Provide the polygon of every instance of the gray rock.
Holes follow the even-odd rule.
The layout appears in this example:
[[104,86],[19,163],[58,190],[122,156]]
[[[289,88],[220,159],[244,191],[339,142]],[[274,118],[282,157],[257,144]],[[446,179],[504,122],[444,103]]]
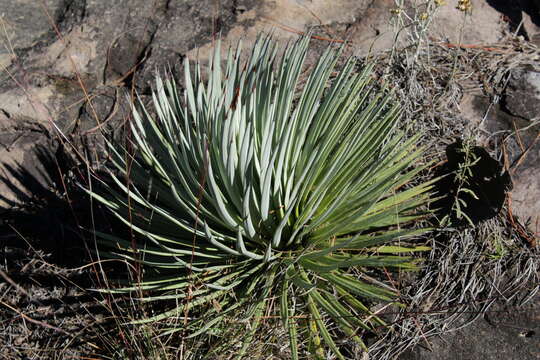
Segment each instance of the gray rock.
[[506,94],[504,98],[504,107],[513,115],[527,120],[538,119],[540,116],[540,72],[532,69],[518,68],[511,71],[510,76],[506,90]]
[[3,112],[0,117],[0,209],[17,207],[30,204],[48,189],[51,183],[51,178],[40,156],[40,152],[51,147],[50,138],[47,132],[41,124],[28,120],[23,123],[14,124]]
[[508,125],[509,129],[519,128],[519,140],[522,145],[515,153],[514,160],[511,168],[514,180],[514,187],[511,196],[514,213],[523,221],[536,236],[540,236],[540,142],[538,138],[540,131],[540,126],[530,122],[540,120],[540,70],[530,67],[521,67],[511,71],[504,98],[504,109],[513,116]]
[[[471,121],[476,121],[483,118],[486,113],[485,119],[479,125],[485,135],[479,139],[480,143],[491,148],[499,147],[498,153],[506,153],[508,160],[508,169],[512,179],[513,188],[509,195],[512,213],[537,237],[540,233],[540,175],[540,141],[536,139],[540,131],[540,125],[534,126],[531,122],[523,117],[511,114],[504,106],[490,104],[489,98],[482,96],[476,96],[472,97],[466,96],[461,105],[463,115]],[[522,93],[523,98],[532,97],[531,93]],[[519,132],[519,138],[515,132],[516,128]]]
[[44,13],[44,5],[51,17],[53,21],[56,21],[59,14],[64,8],[67,1],[62,0],[29,1],[21,0],[12,0],[8,1],[0,1],[0,13],[3,31],[5,29],[6,33],[2,33],[2,39],[8,42],[7,46],[0,46],[0,54],[10,53],[19,49],[27,48],[34,45],[38,41],[44,39],[47,35],[53,31],[51,21]]
[[540,355],[539,343],[540,321],[540,313],[537,306],[540,296],[537,295],[529,304],[521,308],[505,308],[502,304],[498,304],[480,320],[469,326],[454,332],[448,333],[436,338],[432,338],[424,343],[400,356],[398,360],[462,360],[485,359],[526,360],[539,359]]

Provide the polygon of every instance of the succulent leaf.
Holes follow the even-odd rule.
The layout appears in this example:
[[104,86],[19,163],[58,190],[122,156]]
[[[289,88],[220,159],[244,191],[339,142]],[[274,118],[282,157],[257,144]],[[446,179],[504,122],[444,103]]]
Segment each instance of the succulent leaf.
[[[138,323],[181,317],[187,312],[215,302],[221,310],[209,312],[210,319],[195,321],[187,327],[194,336],[218,326],[234,310],[253,308],[252,328],[242,349],[253,339],[271,294],[280,298],[277,309],[290,338],[292,359],[309,348],[320,358],[329,350],[342,359],[339,334],[367,349],[358,333],[385,323],[370,311],[369,301],[394,301],[395,293],[381,283],[369,283],[355,276],[354,272],[378,268],[415,269],[416,264],[410,253],[428,249],[421,246],[391,245],[395,240],[416,236],[427,230],[405,226],[426,215],[418,210],[428,202],[431,183],[408,185],[425,166],[413,168],[423,149],[416,147],[417,137],[407,140],[395,129],[400,113],[391,92],[380,88],[373,81],[372,66],[366,65],[359,72],[357,59],[351,58],[336,70],[342,48],[329,47],[306,75],[305,64],[310,38],[303,37],[286,47],[279,60],[277,46],[269,36],[261,36],[244,63],[240,43],[236,51],[229,50],[223,65],[219,40],[208,65],[207,81],[203,79],[198,61],[193,68],[187,59],[184,65],[184,90],[180,92],[173,78],[157,78],[152,100],[154,112],[147,110],[140,99],[134,106],[131,127],[133,150],[119,143],[108,143],[111,156],[111,179],[88,193],[132,229],[137,236],[138,250],[132,249],[130,242],[108,234],[96,233],[105,245],[103,253],[141,263],[148,271],[142,282],[111,290],[115,292],[152,291],[145,301],[176,300],[177,306]],[[302,335],[313,336],[308,346],[297,348]]]

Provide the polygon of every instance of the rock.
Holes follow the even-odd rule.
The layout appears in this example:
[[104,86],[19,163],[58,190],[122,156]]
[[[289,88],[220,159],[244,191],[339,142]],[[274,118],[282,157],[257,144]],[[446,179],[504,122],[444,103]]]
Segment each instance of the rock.
[[522,308],[513,308],[501,303],[496,303],[491,311],[473,324],[455,331],[446,333],[442,336],[433,337],[398,357],[399,360],[451,360],[474,359],[504,359],[513,360],[538,359],[538,346],[540,326],[540,313],[537,307],[540,296],[536,295],[534,299]]
[[502,20],[500,13],[484,1],[472,1],[472,10],[468,13],[463,12],[456,8],[457,1],[446,1],[446,4],[437,9],[436,15],[431,26],[430,35],[438,39],[444,40],[452,43],[473,44],[488,44],[497,42],[503,38],[505,25]]
[[41,124],[29,121],[15,126],[8,124],[10,119],[0,113],[0,209],[7,209],[24,205],[28,205],[38,197],[46,192],[49,187],[51,180],[47,173],[48,170],[36,150],[40,148],[50,148],[48,133]]
[[536,71],[533,69],[518,68],[511,70],[503,101],[504,106],[509,113],[515,116],[528,120],[539,119],[540,117],[540,71]]
[[[513,189],[509,192],[512,214],[518,218],[523,224],[527,225],[528,229],[538,237],[540,236],[540,175],[540,141],[538,137],[540,133],[540,125],[531,126],[531,122],[520,116],[515,116],[507,110],[507,102],[500,104],[492,104],[487,97],[478,95],[474,96],[467,95],[462,101],[461,109],[463,115],[471,121],[476,122],[483,135],[479,136],[479,143],[491,149],[499,148],[497,152],[507,154],[507,166],[512,179]],[[515,105],[519,103],[512,87],[507,87],[506,94],[502,97],[507,99],[512,96],[516,99]],[[512,109],[523,115],[525,110],[516,105]],[[538,117],[540,113],[527,112],[528,116]],[[531,94],[522,93],[522,98],[530,98]],[[518,137],[515,133],[516,128],[520,132]]]
[[[25,121],[24,119],[38,122],[45,125],[51,117],[49,110],[44,104],[50,104],[54,95],[54,87],[50,86],[46,86],[44,87],[30,87],[26,90],[18,88],[12,88],[0,94],[0,106],[6,118],[21,119],[20,121]],[[3,126],[7,126],[5,119],[3,122]],[[17,125],[15,121],[12,125]]]
[[502,0],[487,0],[487,3],[498,11],[503,15],[504,21],[508,23],[510,28],[509,30],[525,38],[534,42],[535,37],[540,34],[540,6],[537,0],[516,0],[512,1]]
[[14,55],[8,54],[1,54],[0,52],[0,69],[4,69],[9,67],[12,63],[12,62],[15,57]]
[[8,46],[0,46],[0,55],[3,54],[16,52],[20,49],[28,48],[35,45],[37,41],[45,39],[53,30],[51,22],[44,12],[45,7],[53,20],[57,20],[58,14],[63,10],[64,0],[24,1],[26,0],[10,0],[8,1],[0,1],[0,21],[2,24],[2,38],[8,40]]
[[[39,45],[26,49],[14,60],[6,53],[0,61],[5,64],[15,61],[9,68],[18,81],[26,75],[45,74],[44,89],[31,89],[31,93],[38,92],[40,107],[49,110],[49,117],[65,124],[74,122],[83,102],[88,102],[87,95],[91,98],[94,90],[101,86],[135,87],[140,93],[148,94],[156,71],[161,72],[170,67],[177,76],[182,73],[181,64],[183,57],[207,59],[216,36],[222,36],[224,51],[242,38],[247,49],[261,31],[272,31],[277,40],[284,42],[313,27],[329,32],[329,38],[346,39],[352,44],[349,54],[363,55],[370,51],[378,51],[390,48],[394,40],[394,0],[338,0],[331,2],[320,0],[236,0],[221,1],[218,6],[213,0],[205,0],[193,4],[189,2],[122,0],[112,3],[97,0],[79,1],[47,1],[47,8],[63,36],[58,38],[40,5],[28,5],[17,0],[20,10],[12,1],[2,0],[0,4],[5,13],[14,14],[20,26],[11,30],[18,50],[38,41]],[[502,31],[496,10],[480,2],[466,19],[465,32],[466,41],[495,41],[501,37]],[[459,38],[458,24],[464,15],[449,4],[440,7],[435,14],[433,36],[454,41]],[[4,107],[6,103],[12,103],[12,94],[22,99],[18,103],[28,104],[24,91],[19,87],[27,85],[22,80],[16,84],[4,73],[0,77],[7,85],[0,86],[0,94],[9,94],[9,98],[0,99],[0,107],[14,116],[27,115],[35,110],[24,104],[19,112]],[[30,23],[32,31],[20,32],[26,22]],[[60,91],[55,91],[56,84],[62,82]],[[326,46],[327,41],[318,41]],[[65,108],[71,111],[66,115]]]
[[79,26],[64,36],[47,47],[46,51],[31,65],[41,68],[48,68],[48,74],[66,78],[73,78],[76,73],[86,74],[95,70],[90,68],[90,62],[95,59],[98,53],[97,49],[98,45],[92,38],[92,33],[83,31],[83,27]]
[[[259,32],[272,30],[277,38],[285,41],[312,27],[317,27],[328,31],[333,39],[346,40],[351,44],[350,53],[359,56],[390,49],[395,41],[397,29],[408,27],[411,23],[410,19],[421,15],[421,10],[415,10],[408,2],[403,9],[397,8],[395,0],[361,1],[342,0],[330,2],[323,0],[302,1],[282,0],[278,1],[261,1],[260,5],[238,16],[237,23],[225,36],[224,42],[227,46],[233,46],[240,37],[247,44],[252,44]],[[451,4],[440,6],[434,13],[434,17],[424,21],[434,21],[428,33],[434,38],[455,43],[472,43],[489,43],[499,41],[504,35],[500,13],[484,2],[475,3],[472,13],[466,15]],[[188,57],[193,58],[199,57],[206,59],[210,55],[211,43],[189,51]],[[410,40],[401,36],[403,46]],[[401,12],[406,15],[398,16]]]
[[511,194],[514,214],[520,217],[533,233],[540,238],[540,125],[534,125],[531,121],[540,119],[540,70],[528,67],[511,70],[509,81],[503,99],[504,109],[513,116],[512,128],[519,128],[519,140],[520,146],[518,155],[513,162],[511,169],[514,180],[514,189]]
[[[364,11],[368,10],[371,0],[336,0],[332,2],[321,0],[306,1],[298,0],[280,0],[274,1],[266,0],[260,2],[255,6],[239,14],[236,22],[227,33],[223,33],[222,42],[222,51],[224,55],[229,47],[236,47],[237,41],[242,40],[244,48],[249,49],[261,32],[272,33],[275,39],[279,41],[282,45],[313,27],[330,27],[340,24],[354,24],[360,20]],[[187,57],[193,60],[197,59],[203,59],[203,64],[212,52],[213,45],[211,41],[192,49],[187,53]]]
[[540,144],[536,144],[532,149],[529,156],[537,162],[533,165],[530,160],[527,165],[522,165],[515,170],[514,177],[514,188],[511,193],[513,213],[521,219],[535,235],[537,239],[540,239],[540,175]]

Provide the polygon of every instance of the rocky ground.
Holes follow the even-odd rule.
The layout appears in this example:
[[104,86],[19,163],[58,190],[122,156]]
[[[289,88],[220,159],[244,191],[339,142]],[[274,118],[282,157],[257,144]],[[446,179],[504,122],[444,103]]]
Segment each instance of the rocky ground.
[[[531,1],[471,0],[472,8],[465,12],[456,7],[469,5],[469,1],[333,0],[203,0],[199,1],[141,0],[38,0],[0,0],[0,67],[0,285],[0,355],[16,359],[30,359],[104,356],[114,345],[102,334],[112,331],[109,323],[100,321],[120,311],[108,299],[87,291],[101,281],[88,237],[80,228],[113,226],[98,210],[90,216],[88,201],[74,184],[87,178],[85,163],[98,170],[104,161],[102,135],[122,136],[123,124],[130,118],[126,98],[135,91],[147,102],[155,73],[168,69],[177,76],[184,58],[207,59],[215,39],[221,38],[225,49],[241,40],[247,50],[261,31],[271,31],[282,44],[311,29],[314,36],[311,63],[330,42],[347,40],[346,54],[380,60],[382,74],[399,86],[407,118],[416,118],[426,131],[432,157],[445,162],[444,149],[458,138],[469,137],[498,163],[496,179],[504,172],[512,178],[512,190],[506,194],[507,187],[491,189],[483,202],[500,212],[492,223],[463,231],[463,237],[493,232],[514,240],[508,251],[515,259],[504,263],[508,271],[539,269],[529,263],[538,259],[537,241],[540,235],[540,62],[540,8]],[[501,293],[489,311],[471,325],[452,332],[433,332],[407,346],[399,345],[401,359],[540,359],[538,298],[526,299],[538,289],[538,274],[527,274],[523,281],[503,288],[518,294]],[[502,194],[501,206],[494,205],[492,199]],[[119,343],[130,343],[118,333]],[[419,70],[412,76],[407,65]],[[526,307],[514,307],[526,301]]]

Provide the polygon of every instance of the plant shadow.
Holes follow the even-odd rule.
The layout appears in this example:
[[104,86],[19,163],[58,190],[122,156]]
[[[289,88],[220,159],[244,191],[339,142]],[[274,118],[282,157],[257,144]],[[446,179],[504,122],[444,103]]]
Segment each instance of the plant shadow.
[[0,181],[14,196],[0,195],[0,201],[5,204],[5,208],[0,208],[2,219],[0,226],[0,237],[5,238],[4,245],[24,249],[30,247],[51,255],[51,261],[60,266],[75,266],[82,265],[86,258],[82,233],[80,229],[80,220],[84,219],[89,210],[88,201],[84,193],[75,184],[72,178],[76,167],[75,163],[66,152],[61,144],[54,151],[43,145],[36,145],[34,149],[37,162],[30,166],[1,164]]
[[[474,225],[494,217],[499,213],[506,199],[506,192],[512,189],[512,181],[507,171],[503,171],[502,165],[496,160],[491,157],[485,149],[479,146],[472,146],[468,154],[464,151],[464,146],[461,140],[457,141],[447,146],[446,151],[447,161],[435,173],[435,177],[441,178],[435,185],[435,196],[437,200],[432,204],[438,219],[448,218],[450,224],[455,226]],[[459,201],[458,207],[460,214],[456,211],[456,205]]]

